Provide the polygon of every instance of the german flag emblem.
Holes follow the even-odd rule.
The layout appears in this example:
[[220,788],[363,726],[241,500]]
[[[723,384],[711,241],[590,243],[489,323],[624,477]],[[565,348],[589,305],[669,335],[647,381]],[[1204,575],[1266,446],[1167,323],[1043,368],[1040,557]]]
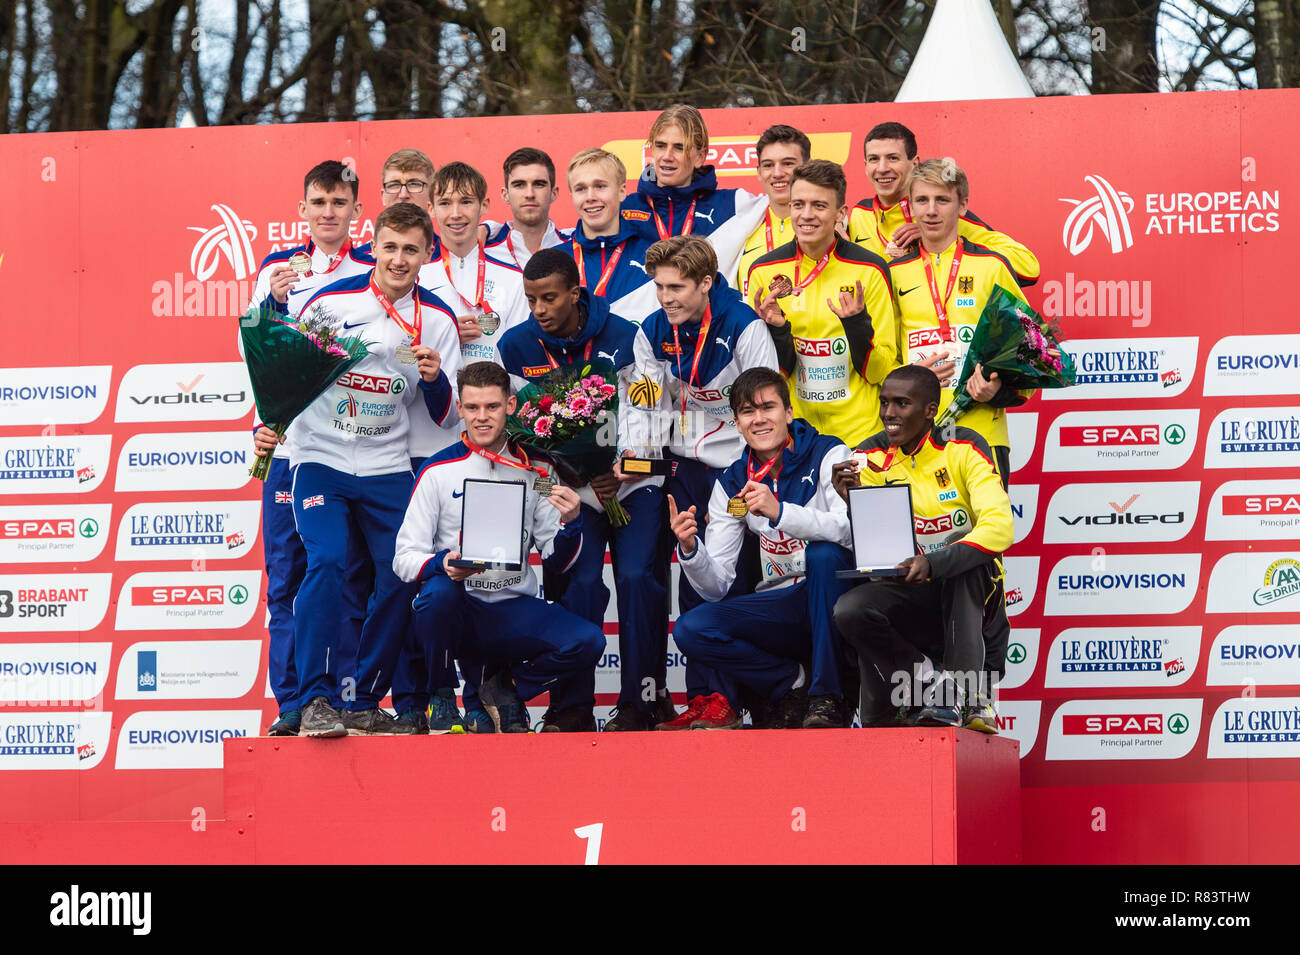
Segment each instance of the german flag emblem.
[[661,386],[647,376],[630,383],[628,390],[629,400],[635,405],[649,408],[657,405],[662,393]]
[[940,468],[934,472],[934,477],[939,488],[947,488],[951,483],[949,471],[947,468]]
[[967,295],[972,293],[974,288],[974,281],[973,276],[958,277],[958,290],[959,294]]

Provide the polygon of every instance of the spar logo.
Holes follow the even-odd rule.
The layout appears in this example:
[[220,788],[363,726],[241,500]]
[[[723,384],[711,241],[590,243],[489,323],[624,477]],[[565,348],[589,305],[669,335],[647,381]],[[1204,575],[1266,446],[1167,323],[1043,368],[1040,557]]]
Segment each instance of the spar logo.
[[1300,755],[1300,698],[1292,697],[1269,698],[1261,697],[1227,699],[1215,712],[1207,752],[1207,758],[1295,758]]
[[1171,469],[1183,466],[1191,457],[1197,432],[1199,410],[1178,410],[1161,411],[1070,412],[1058,417],[1052,424],[1044,454],[1044,470],[1096,470],[1118,467],[1129,469]]
[[1207,540],[1235,540],[1294,539],[1300,536],[1300,480],[1228,481],[1215,492],[1208,511],[1205,536]]
[[1092,189],[1092,195],[1085,199],[1062,198],[1058,200],[1073,206],[1063,225],[1062,240],[1067,251],[1076,257],[1088,248],[1096,234],[1100,244],[1108,246],[1113,255],[1120,253],[1133,246],[1133,236],[1128,216],[1134,209],[1134,201],[1128,193],[1119,191],[1101,176],[1087,175],[1084,180]]
[[1262,606],[1290,597],[1300,592],[1300,562],[1288,557],[1277,560],[1270,564],[1264,574],[1264,585],[1255,591],[1252,598],[1255,604]]
[[843,355],[847,350],[847,342],[842,336],[837,338],[820,340],[812,339],[794,338],[797,354],[806,357],[830,357]]
[[1024,685],[1036,670],[1041,634],[1040,629],[1012,629],[1010,633],[1005,660],[1005,673],[998,687],[1003,690],[1014,689]]
[[117,628],[126,630],[213,629],[231,629],[244,626],[251,620],[259,603],[261,576],[260,571],[239,571],[211,572],[178,572],[144,573],[132,575],[123,586],[117,605]]
[[1071,628],[1061,632],[1049,649],[1044,685],[1050,687],[1104,688],[1179,685],[1185,682],[1194,670],[1199,658],[1201,631],[1199,627],[1126,627],[1122,628]]
[[[751,133],[746,135],[718,136],[710,135],[704,163],[713,166],[717,177],[754,176],[757,165],[757,136]],[[826,159],[842,165],[849,157],[853,133],[849,131],[837,132],[809,133],[812,148],[811,158]],[[634,180],[650,161],[649,145],[642,138],[607,141],[602,148],[618,156]],[[625,219],[649,219],[649,214],[635,210],[625,210],[622,214]]]
[[0,562],[41,562],[91,560],[101,553],[106,543],[106,536],[100,532],[107,526],[111,510],[110,504],[92,505],[61,505],[0,507]]
[[336,383],[338,386],[368,393],[384,395],[399,395],[404,392],[406,385],[406,379],[399,375],[391,378],[364,374],[356,372],[348,372],[339,378]]
[[1048,581],[1045,612],[1050,615],[1166,614],[1184,612],[1197,594],[1201,554],[1102,555],[1065,557],[1054,566]]
[[1049,733],[1046,759],[1051,760],[1082,759],[1173,759],[1185,757],[1195,745],[1201,720],[1203,700],[1197,698],[1179,699],[1071,700],[1061,705],[1053,716]]
[[1213,347],[1206,365],[1204,393],[1208,396],[1229,395],[1289,395],[1295,392],[1294,382],[1300,369],[1300,335],[1293,334],[1250,336],[1230,336],[1219,340]]
[[1300,408],[1294,407],[1234,408],[1225,410],[1215,417],[1206,442],[1205,464],[1207,468],[1263,467],[1292,467],[1300,465]]

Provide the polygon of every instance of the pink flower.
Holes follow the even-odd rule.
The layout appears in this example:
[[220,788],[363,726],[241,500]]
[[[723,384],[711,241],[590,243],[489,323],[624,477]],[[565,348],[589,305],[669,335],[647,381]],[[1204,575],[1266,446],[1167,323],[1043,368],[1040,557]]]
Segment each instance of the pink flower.
[[552,428],[552,419],[548,416],[544,415],[537,418],[533,425],[535,435],[544,438],[550,436]]
[[598,386],[604,384],[604,380],[601,376],[593,374],[587,377],[583,383],[589,386]]
[[569,403],[569,409],[573,415],[586,415],[590,413],[592,409],[592,402],[586,395],[576,395]]
[[615,394],[617,390],[615,386],[606,383],[601,385],[600,392],[602,398],[606,398]]

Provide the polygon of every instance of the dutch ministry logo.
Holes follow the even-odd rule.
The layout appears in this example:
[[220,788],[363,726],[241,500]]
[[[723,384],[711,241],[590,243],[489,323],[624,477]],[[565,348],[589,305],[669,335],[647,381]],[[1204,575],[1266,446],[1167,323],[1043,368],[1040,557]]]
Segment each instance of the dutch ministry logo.
[[1094,190],[1094,195],[1085,199],[1063,198],[1059,200],[1075,206],[1065,220],[1062,235],[1063,243],[1071,255],[1079,255],[1089,247],[1093,240],[1095,232],[1099,232],[1103,241],[1109,244],[1112,253],[1117,254],[1133,246],[1133,238],[1128,216],[1134,209],[1134,201],[1129,194],[1119,191],[1100,176],[1090,175],[1084,179]]
[[219,225],[210,228],[187,226],[188,231],[200,232],[201,236],[193,248],[190,259],[190,271],[202,282],[212,277],[219,267],[223,257],[233,270],[237,279],[243,279],[256,274],[257,264],[250,241],[257,237],[257,227],[250,221],[241,219],[231,207],[218,203],[211,206],[221,221]]

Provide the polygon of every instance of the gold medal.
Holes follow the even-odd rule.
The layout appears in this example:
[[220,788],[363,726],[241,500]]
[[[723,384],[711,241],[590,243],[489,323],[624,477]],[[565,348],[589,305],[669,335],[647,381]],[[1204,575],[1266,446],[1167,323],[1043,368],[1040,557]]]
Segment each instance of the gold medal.
[[411,365],[416,363],[416,359],[412,348],[410,344],[404,344],[396,347],[395,352],[395,358],[400,364]]
[[727,505],[727,511],[728,515],[738,518],[742,518],[746,517],[749,511],[747,504],[742,497],[737,496],[729,499]]
[[492,335],[497,331],[500,325],[500,315],[494,311],[487,311],[480,316],[479,322],[480,327],[485,335]]
[[291,256],[288,263],[296,274],[303,275],[311,271],[312,265],[311,256],[304,252],[300,251]]
[[556,481],[548,476],[540,476],[534,480],[533,490],[540,496],[545,497],[550,497],[557,485]]

